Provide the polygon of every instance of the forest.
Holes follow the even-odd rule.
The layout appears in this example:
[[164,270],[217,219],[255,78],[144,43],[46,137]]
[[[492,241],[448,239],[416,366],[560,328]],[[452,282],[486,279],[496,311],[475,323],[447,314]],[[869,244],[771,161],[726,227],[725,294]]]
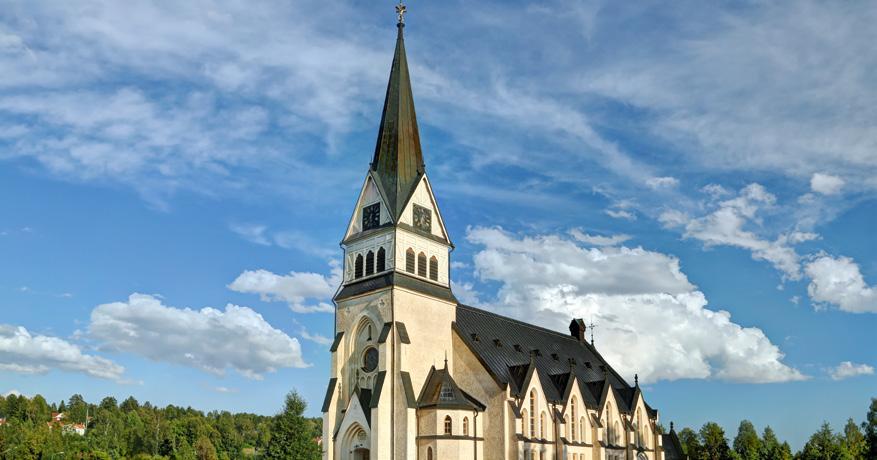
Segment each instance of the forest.
[[[321,419],[304,417],[306,405],[296,392],[290,392],[281,410],[273,416],[223,412],[205,412],[171,405],[159,408],[130,397],[119,403],[112,397],[103,398],[98,405],[86,402],[80,394],[59,403],[49,403],[40,394],[31,398],[16,395],[0,396],[0,459],[56,459],[213,460],[255,458],[309,460],[320,459],[320,448],[317,442],[322,430]],[[676,433],[687,457],[692,460],[877,460],[877,397],[867,407],[864,420],[859,423],[850,418],[840,430],[835,431],[828,423],[823,423],[799,452],[793,452],[788,443],[780,441],[769,425],[760,433],[749,420],[740,423],[735,437],[731,442],[720,425],[709,421],[698,430],[683,428]],[[78,424],[85,430],[83,435],[74,431]],[[57,412],[65,415],[58,421],[52,421]]]
[[[66,401],[51,404],[38,394],[32,398],[16,395],[0,396],[0,460],[57,459],[122,459],[151,460],[155,459],[212,460],[257,458],[311,460],[320,458],[320,448],[316,440],[321,434],[322,424],[320,419],[303,417],[306,405],[296,392],[291,392],[276,416],[264,416],[242,413],[206,412],[169,405],[163,409],[130,397],[119,403],[114,397],[108,397],[95,404],[85,401],[81,395],[73,395]],[[55,421],[52,416],[63,412],[63,418]],[[75,431],[84,429],[84,435]]]
[[793,454],[791,447],[787,442],[780,442],[773,430],[768,425],[760,435],[751,421],[744,420],[740,423],[735,437],[730,444],[722,427],[712,422],[707,422],[697,431],[687,427],[678,431],[677,435],[685,453],[692,460],[858,460],[862,459],[877,460],[877,398],[872,399],[864,420],[859,425],[851,417],[840,431],[835,431],[827,422],[823,422],[818,430],[812,434],[801,450]]

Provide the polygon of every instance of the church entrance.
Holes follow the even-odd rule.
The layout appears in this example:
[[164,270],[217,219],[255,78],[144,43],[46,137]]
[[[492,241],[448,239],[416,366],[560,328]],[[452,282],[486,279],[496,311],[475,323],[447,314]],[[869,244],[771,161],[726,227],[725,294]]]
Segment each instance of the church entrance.
[[358,450],[354,451],[353,460],[370,460],[370,454],[368,449],[356,449]]

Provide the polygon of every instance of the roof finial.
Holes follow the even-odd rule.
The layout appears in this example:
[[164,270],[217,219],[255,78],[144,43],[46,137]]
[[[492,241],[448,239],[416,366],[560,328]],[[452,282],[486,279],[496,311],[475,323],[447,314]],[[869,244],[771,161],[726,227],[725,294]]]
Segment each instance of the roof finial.
[[674,431],[674,423],[672,420],[670,423],[670,430],[671,432]]
[[447,369],[448,365],[447,352],[445,349],[444,366],[444,368]]
[[586,326],[590,329],[591,337],[591,345],[594,346],[594,329],[596,325],[593,321],[593,317],[592,317],[589,324]]
[[407,12],[407,8],[405,4],[400,0],[398,4],[396,5],[395,9],[397,16],[398,21],[397,25],[404,28],[404,16]]
[[635,374],[635,386],[639,386],[638,378],[638,374]]

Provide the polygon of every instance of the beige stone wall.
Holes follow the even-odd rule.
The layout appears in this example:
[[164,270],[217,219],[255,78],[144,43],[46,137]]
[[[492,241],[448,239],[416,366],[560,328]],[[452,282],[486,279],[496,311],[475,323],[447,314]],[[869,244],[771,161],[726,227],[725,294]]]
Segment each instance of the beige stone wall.
[[453,337],[454,360],[453,371],[453,377],[460,387],[487,406],[486,411],[479,416],[479,429],[484,433],[485,443],[485,460],[496,460],[509,458],[510,441],[509,443],[508,417],[514,417],[507,412],[508,404],[505,390],[501,389],[459,336],[454,332]]

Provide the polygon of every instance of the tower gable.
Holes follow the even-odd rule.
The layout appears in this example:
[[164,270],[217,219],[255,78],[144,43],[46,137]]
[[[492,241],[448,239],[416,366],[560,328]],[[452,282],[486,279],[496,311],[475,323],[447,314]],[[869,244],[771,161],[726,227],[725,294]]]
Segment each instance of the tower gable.
[[377,204],[379,207],[379,227],[382,228],[392,225],[393,221],[385,198],[382,193],[380,188],[376,182],[373,173],[368,173],[362,187],[344,237],[345,243],[359,236],[363,231],[363,213],[365,208]]

